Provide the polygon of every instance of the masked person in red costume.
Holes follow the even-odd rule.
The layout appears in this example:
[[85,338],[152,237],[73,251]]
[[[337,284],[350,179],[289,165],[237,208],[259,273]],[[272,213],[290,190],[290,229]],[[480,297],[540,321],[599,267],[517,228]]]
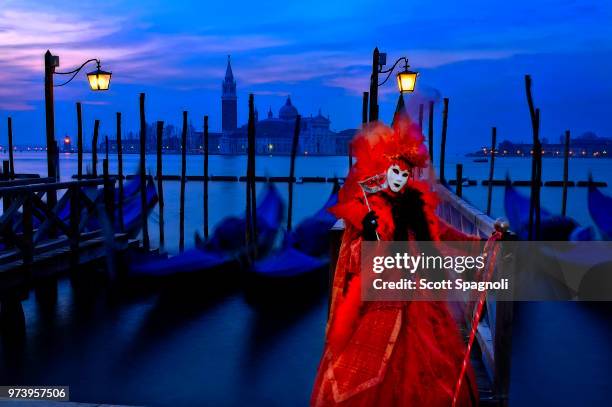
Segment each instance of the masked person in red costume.
[[[339,194],[338,204],[330,210],[344,220],[345,226],[334,278],[325,347],[312,394],[311,406],[451,406],[456,383],[461,370],[465,349],[456,323],[444,302],[418,301],[361,301],[360,254],[362,240],[410,241],[463,240],[464,236],[449,227],[435,215],[436,197],[428,182],[419,179],[419,175],[428,165],[428,156],[420,129],[405,117],[400,117],[392,129],[377,122],[365,128],[353,141],[352,148],[357,160]],[[468,366],[465,382],[457,399],[457,406],[476,405],[478,398],[472,371]],[[373,178],[383,180],[380,187],[366,196],[362,185]]]

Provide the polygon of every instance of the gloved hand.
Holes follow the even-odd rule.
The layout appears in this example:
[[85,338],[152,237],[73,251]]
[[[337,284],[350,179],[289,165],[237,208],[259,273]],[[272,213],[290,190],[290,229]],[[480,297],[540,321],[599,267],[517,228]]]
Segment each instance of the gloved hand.
[[374,211],[369,211],[364,217],[362,221],[363,232],[362,233],[363,239],[367,241],[374,241],[378,240],[376,232],[378,225],[377,221],[378,217]]

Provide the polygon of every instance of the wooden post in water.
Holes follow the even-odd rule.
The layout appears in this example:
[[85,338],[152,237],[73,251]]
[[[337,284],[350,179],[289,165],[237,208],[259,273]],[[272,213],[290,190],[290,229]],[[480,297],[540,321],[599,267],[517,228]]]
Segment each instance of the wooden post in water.
[[[2,204],[3,212],[7,212],[9,209],[11,205],[12,201],[12,199],[9,194],[7,194],[2,197]],[[10,164],[4,160],[3,165],[3,170],[2,178],[3,180],[6,175],[6,173],[7,169],[10,173]]]
[[81,219],[80,197],[79,196],[80,186],[76,185],[72,185],[68,190],[70,194],[70,206],[69,225],[72,236],[70,240],[71,256],[71,266],[72,272],[74,272],[79,263],[79,247],[80,233],[79,226]]
[[179,224],[180,233],[179,240],[179,252],[184,252],[184,239],[185,203],[186,172],[186,151],[187,147],[186,143],[187,137],[187,111],[183,111],[183,123],[181,141],[181,168],[180,191],[180,210],[179,217],[180,215]]
[[165,244],[164,219],[164,205],[163,182],[162,153],[163,131],[164,121],[157,121],[156,133],[157,137],[157,146],[156,151],[157,159],[156,172],[158,195],[159,221],[159,244],[161,250]]
[[[2,165],[2,174],[1,179],[4,180],[9,180],[10,178],[10,162],[7,160],[3,160]],[[6,197],[3,197],[3,200],[6,200]],[[5,210],[7,209],[9,208],[5,208]]]
[[12,118],[8,116],[8,124],[7,122],[8,130],[8,138],[9,160],[9,172],[8,174],[11,180],[15,178],[14,161],[14,154],[13,139]]
[[[23,263],[27,265],[31,263],[33,259],[34,250],[33,233],[33,201],[31,197],[27,197],[24,202],[22,208],[23,217],[22,226],[23,231],[22,234],[22,238],[24,242],[25,250],[23,250]],[[54,144],[55,143],[49,144],[49,148],[53,148]]]
[[488,182],[487,205],[486,214],[490,216],[491,212],[492,196],[493,188],[494,166],[495,155],[496,143],[496,127],[492,127],[492,139],[491,143],[490,164]]
[[142,225],[143,247],[147,253],[150,249],[150,244],[148,230],[148,222],[146,190],[146,165],[145,161],[146,147],[146,129],[145,106],[145,94],[141,92],[139,97],[140,119],[140,145],[139,154],[140,158],[139,163],[140,190],[141,204],[141,219]]
[[108,160],[109,160],[109,143],[108,136],[105,136],[105,159]]
[[116,142],[118,166],[118,217],[119,229],[122,233],[124,230],[124,223],[123,202],[124,198],[123,169],[122,152],[121,117],[121,113],[117,111],[116,116]]
[[564,218],[566,216],[567,208],[567,190],[568,186],[569,164],[569,155],[570,135],[570,131],[566,129],[565,136],[564,155],[563,178],[562,204],[561,214]]
[[456,195],[461,198],[462,196],[462,182],[463,178],[462,175],[463,165],[459,163],[456,166]]
[[434,102],[429,100],[428,119],[428,139],[429,149],[430,161],[432,168],[434,163],[434,146],[433,142],[434,136],[433,127],[434,111]]
[[287,230],[290,231],[292,227],[293,196],[293,186],[295,174],[295,161],[297,150],[300,131],[301,116],[297,114],[295,125],[293,137],[292,141],[292,145],[290,163],[290,170],[288,186],[288,211],[287,226]]
[[109,161],[106,157],[103,160],[103,171],[104,189],[103,189],[105,209],[109,220],[111,225],[114,225],[114,212],[113,207],[114,193],[114,189],[110,182],[109,165]]
[[257,241],[256,232],[256,206],[255,183],[255,166],[254,162],[255,158],[255,127],[254,104],[254,96],[250,93],[249,98],[248,140],[247,159],[246,203],[247,211],[246,234],[246,240],[247,248],[250,256],[255,256],[255,246]]
[[252,211],[251,206],[252,202],[251,197],[251,118],[251,107],[253,100],[253,95],[249,94],[249,108],[247,142],[247,156],[246,175],[245,190],[246,194],[245,201],[246,206],[245,211],[246,222],[245,223],[245,243],[249,262],[251,258],[252,226]]
[[423,127],[424,109],[424,105],[422,102],[420,105],[419,103],[418,118],[418,123],[421,133],[423,133]]
[[535,233],[536,239],[539,239],[541,234],[541,192],[542,170],[542,146],[539,137],[540,118],[541,116],[539,107],[536,110],[536,126],[538,130],[536,140],[537,138],[537,147],[534,152],[536,155],[537,166],[537,170],[535,184],[536,191],[535,212]]
[[439,170],[441,183],[446,184],[445,177],[445,157],[447,130],[448,110],[448,106],[449,98],[443,98],[443,117],[441,138],[440,161],[440,168]]
[[97,149],[98,145],[99,127],[100,122],[97,118],[94,123],[94,130],[92,144],[92,171],[93,177],[97,177]]
[[538,180],[541,179],[538,175],[541,171],[540,165],[541,161],[541,146],[539,138],[539,110],[534,107],[533,99],[531,89],[532,80],[530,75],[525,75],[525,83],[527,100],[532,126],[533,139],[532,156],[531,181],[531,189],[530,198],[528,241],[538,237],[540,224],[540,212],[539,208],[540,204],[540,186]]
[[56,177],[57,182],[59,182],[61,178],[60,170],[59,149],[59,143],[55,140],[54,161]]
[[252,222],[252,232],[253,242],[255,243],[254,250],[254,255],[257,256],[257,248],[256,243],[258,238],[257,227],[257,210],[256,187],[256,183],[255,179],[256,175],[256,133],[255,122],[254,97],[251,104],[251,127],[250,131],[252,148],[251,149],[251,200]]
[[203,173],[203,223],[204,239],[208,241],[209,233],[209,218],[208,213],[209,205],[208,190],[209,182],[208,178],[209,156],[209,138],[208,119],[208,115],[204,115],[203,142],[204,164]]
[[76,102],[77,120],[77,178],[78,180],[82,179],[83,175],[83,139],[82,116],[82,107],[80,102]]

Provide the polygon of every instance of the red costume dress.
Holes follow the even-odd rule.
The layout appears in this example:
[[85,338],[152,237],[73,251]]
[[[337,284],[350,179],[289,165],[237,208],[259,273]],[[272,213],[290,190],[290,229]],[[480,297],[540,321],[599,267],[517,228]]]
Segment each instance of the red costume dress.
[[[361,132],[353,142],[353,150],[357,160],[340,192],[339,203],[331,210],[346,222],[334,278],[325,347],[317,375],[311,400],[311,406],[450,406],[465,351],[457,325],[444,302],[409,301],[395,302],[361,302],[360,248],[363,237],[362,221],[370,209],[377,214],[377,232],[380,240],[450,240],[458,237],[435,216],[436,197],[426,182],[410,179],[397,193],[387,189],[366,196],[357,182],[384,172],[394,164],[413,170],[426,167],[428,154],[424,147],[421,131],[404,118],[393,129],[377,124]],[[457,402],[458,406],[476,405],[478,397],[474,387],[473,375],[470,368]]]

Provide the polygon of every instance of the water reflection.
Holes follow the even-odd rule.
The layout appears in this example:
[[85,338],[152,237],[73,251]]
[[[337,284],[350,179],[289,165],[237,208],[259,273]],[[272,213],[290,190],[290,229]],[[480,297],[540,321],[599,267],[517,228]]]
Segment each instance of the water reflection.
[[64,278],[58,282],[56,301],[34,292],[23,302],[26,319],[25,334],[18,338],[2,335],[0,382],[26,385],[53,384],[70,386],[72,401],[144,405],[306,405],[321,350],[327,306],[325,296],[319,296],[291,307],[261,308],[247,302],[240,287],[214,295],[211,290],[179,290],[176,286],[159,292],[143,290],[137,293],[117,287],[101,274],[88,272],[88,279]]

